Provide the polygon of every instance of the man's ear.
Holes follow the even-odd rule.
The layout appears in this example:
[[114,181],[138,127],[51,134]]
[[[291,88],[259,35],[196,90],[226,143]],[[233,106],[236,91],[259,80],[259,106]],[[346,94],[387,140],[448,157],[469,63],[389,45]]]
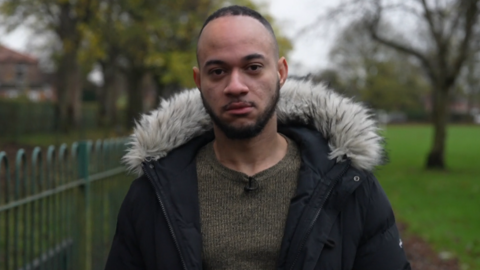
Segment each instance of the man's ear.
[[198,67],[193,67],[193,78],[196,85],[199,90],[201,85],[200,71]]
[[278,61],[278,65],[277,63],[278,69],[278,74],[280,85],[281,87],[284,84],[288,76],[288,64],[285,58],[286,57],[281,57]]

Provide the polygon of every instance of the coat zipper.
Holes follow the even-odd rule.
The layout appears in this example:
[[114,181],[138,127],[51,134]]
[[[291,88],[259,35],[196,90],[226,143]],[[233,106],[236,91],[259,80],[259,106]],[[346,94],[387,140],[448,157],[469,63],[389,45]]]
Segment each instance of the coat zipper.
[[323,205],[330,195],[330,194],[333,189],[333,188],[334,187],[330,188],[327,194],[326,198],[320,207],[321,208],[317,211],[315,216],[313,220],[310,224],[308,228],[307,233],[304,237],[296,255],[291,267],[290,266],[290,270],[293,270],[295,265],[298,260],[302,250],[308,238],[312,231],[313,227],[321,212],[323,208]]
[[[155,193],[160,204],[163,213],[167,222],[167,224],[169,228],[170,233],[174,241],[177,250],[179,254],[182,265],[184,270],[187,270],[186,264],[183,258],[182,254],[180,250],[179,244],[178,242],[169,218],[166,211],[165,207],[158,192],[156,188],[155,189]],[[152,183],[155,187],[156,187],[156,185],[156,184],[150,176],[146,169],[144,170],[147,177]]]
[[[323,206],[328,199],[336,183],[336,180],[332,185],[328,191],[326,196],[317,212],[316,213],[313,219],[308,228],[307,233],[304,237],[300,245],[297,253],[291,267],[290,266],[290,270],[293,270],[298,260],[302,250],[305,245],[307,240],[310,235],[317,220],[323,208]],[[348,170],[349,166],[345,166],[347,167],[341,171],[343,172],[337,177],[337,179],[343,176],[344,173]]]

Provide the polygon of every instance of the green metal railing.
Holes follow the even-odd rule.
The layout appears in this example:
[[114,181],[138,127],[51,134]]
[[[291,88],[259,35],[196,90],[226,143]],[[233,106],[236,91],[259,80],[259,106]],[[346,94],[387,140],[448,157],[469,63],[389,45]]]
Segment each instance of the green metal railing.
[[69,148],[65,144],[56,149],[51,145],[44,154],[38,147],[33,150],[29,161],[24,149],[17,152],[14,164],[10,164],[5,152],[0,152],[0,270],[38,269],[47,270],[79,269],[84,270],[103,269],[114,232],[118,210],[132,179],[126,175],[120,163],[120,158],[124,151],[125,140],[121,139],[112,139],[93,143],[89,141],[76,142]]

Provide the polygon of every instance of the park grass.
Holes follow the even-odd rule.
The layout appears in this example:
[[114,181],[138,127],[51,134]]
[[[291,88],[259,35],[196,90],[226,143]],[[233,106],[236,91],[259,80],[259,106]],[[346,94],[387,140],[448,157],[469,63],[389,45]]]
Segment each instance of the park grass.
[[430,148],[434,129],[428,126],[390,126],[385,129],[386,145],[390,161],[388,165],[381,167],[376,171],[376,175],[389,197],[392,204],[398,220],[407,224],[407,234],[414,234],[420,236],[430,243],[437,252],[448,252],[460,259],[462,269],[480,269],[480,126],[449,126],[448,131],[446,154],[447,169],[443,171],[429,171],[424,168],[427,154]]

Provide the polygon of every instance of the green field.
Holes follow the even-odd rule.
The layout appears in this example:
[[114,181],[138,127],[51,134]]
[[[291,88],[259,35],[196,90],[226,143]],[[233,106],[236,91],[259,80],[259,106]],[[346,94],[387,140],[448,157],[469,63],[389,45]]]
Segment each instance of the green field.
[[419,235],[433,245],[437,252],[446,251],[459,258],[463,269],[480,269],[480,126],[451,126],[448,131],[446,155],[447,171],[428,171],[424,169],[425,160],[431,145],[433,130],[430,126],[388,126],[384,132],[386,139],[386,146],[390,160],[389,164],[378,169],[376,175],[389,196],[398,220],[402,221],[408,225],[407,233]]

